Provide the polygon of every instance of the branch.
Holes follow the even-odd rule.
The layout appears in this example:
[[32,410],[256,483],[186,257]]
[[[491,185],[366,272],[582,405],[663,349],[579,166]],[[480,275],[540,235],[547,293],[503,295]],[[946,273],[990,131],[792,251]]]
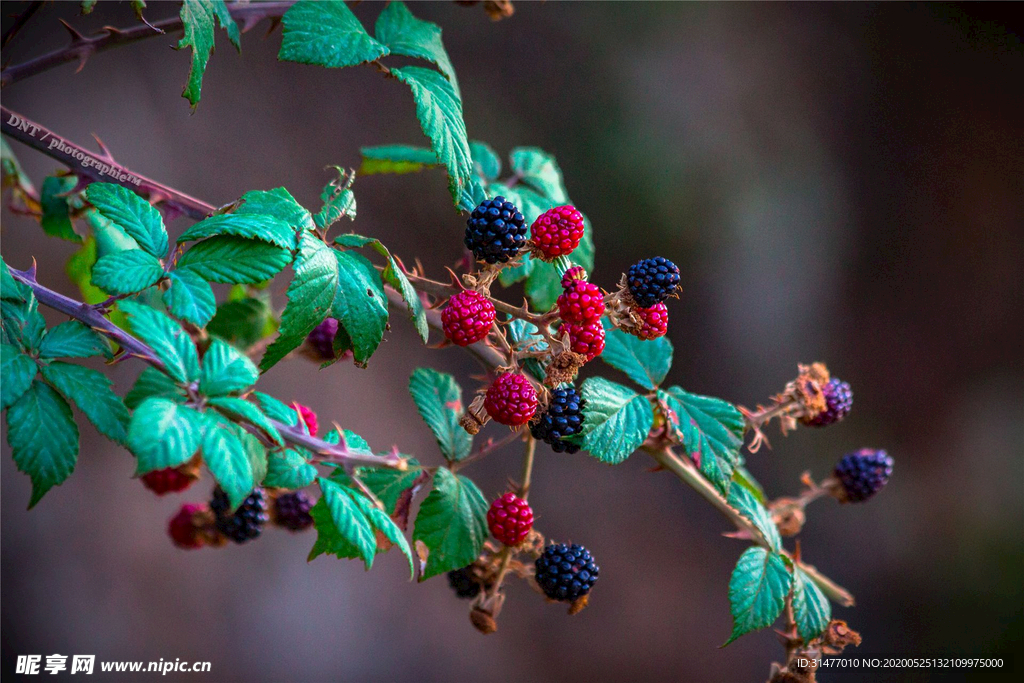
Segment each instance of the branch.
[[[67,46],[0,71],[0,87],[4,87],[62,64],[79,60],[79,71],[91,55],[119,45],[129,44],[147,38],[181,31],[183,27],[182,19],[178,15],[149,25],[144,24],[125,29],[104,27],[99,34],[87,37],[65,24],[72,36],[72,42]],[[231,15],[241,26],[241,31],[247,31],[262,19],[279,17],[294,3],[290,2],[267,2],[263,3],[238,3],[227,6]]]
[[[33,271],[21,271],[9,268],[14,279],[30,287],[40,303],[82,322],[99,333],[117,343],[128,355],[140,358],[159,370],[166,373],[166,367],[156,354],[147,344],[121,329],[104,316],[94,307],[67,297],[38,283]],[[364,466],[383,467],[404,470],[407,466],[406,461],[396,453],[381,456],[359,449],[350,449],[343,443],[334,445],[304,433],[300,427],[293,427],[279,421],[269,420],[286,441],[310,450],[335,462],[350,466]]]
[[42,6],[44,3],[40,0],[38,0],[30,3],[28,8],[18,15],[8,30],[4,32],[0,46],[6,47],[13,38],[20,30]]
[[217,211],[215,207],[143,176],[134,173],[114,161],[105,148],[101,154],[93,153],[74,143],[62,138],[46,128],[4,107],[0,107],[0,127],[3,133],[65,164],[77,175],[90,181],[115,182],[145,197],[152,203],[162,203],[166,208],[199,220]]

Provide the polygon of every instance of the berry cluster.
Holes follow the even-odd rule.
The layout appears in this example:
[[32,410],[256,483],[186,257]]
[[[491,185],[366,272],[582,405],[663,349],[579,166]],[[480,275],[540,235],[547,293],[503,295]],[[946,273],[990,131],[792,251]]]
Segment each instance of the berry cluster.
[[185,472],[180,468],[167,468],[152,471],[142,476],[141,480],[144,486],[158,495],[162,496],[172,492],[179,492],[188,488],[196,479],[195,475]]
[[599,322],[605,310],[605,306],[601,289],[586,280],[586,272],[581,267],[575,267],[568,270],[562,279],[563,293],[556,299],[560,317],[567,323],[582,326]]
[[512,427],[519,427],[529,422],[535,415],[538,405],[538,400],[536,391],[528,378],[522,374],[509,372],[499,375],[487,390],[484,402],[484,407],[488,415],[498,423]]
[[496,500],[491,505],[487,514],[488,527],[492,536],[504,545],[512,547],[520,545],[526,538],[531,531],[534,519],[533,511],[526,501],[509,492]]
[[819,427],[831,425],[844,419],[852,409],[853,394],[849,384],[833,377],[821,388],[826,404],[826,409],[816,415],[806,418],[802,418],[802,422],[807,425]]
[[472,290],[464,290],[452,296],[442,314],[442,328],[446,339],[459,346],[466,346],[484,340],[495,321],[496,315],[494,307],[490,300],[484,295]]
[[584,220],[582,215],[572,204],[553,208],[540,215],[531,226],[531,236],[535,249],[535,253],[539,252],[541,258],[550,259],[572,253],[579,245],[585,230]]
[[274,502],[274,520],[276,524],[292,531],[302,531],[313,525],[314,521],[310,513],[314,503],[307,493],[302,490],[278,495]]
[[853,503],[866,501],[883,488],[892,474],[894,461],[885,451],[865,448],[844,456],[837,465],[834,474],[841,484],[844,500]]
[[523,214],[510,202],[500,195],[481,204],[472,213],[468,221],[464,243],[477,259],[492,264],[506,262],[518,255],[526,242],[526,229]]
[[679,286],[680,276],[678,267],[670,261],[662,257],[655,257],[642,260],[630,267],[627,276],[627,282],[630,293],[639,308],[649,308],[663,301],[676,292]]
[[535,563],[535,579],[545,594],[552,600],[572,602],[589,593],[599,577],[599,568],[588,550],[581,545],[551,544],[544,548],[543,552]]
[[580,433],[584,417],[583,412],[586,402],[574,386],[555,389],[552,393],[548,408],[540,418],[531,424],[531,433],[533,437],[549,444],[555,452],[575,453],[579,451],[579,446],[563,439]]
[[257,486],[234,512],[230,512],[230,504],[227,494],[218,486],[214,491],[210,507],[215,516],[215,525],[218,531],[226,537],[236,543],[241,544],[259,537],[263,527],[269,519],[267,502],[263,489]]

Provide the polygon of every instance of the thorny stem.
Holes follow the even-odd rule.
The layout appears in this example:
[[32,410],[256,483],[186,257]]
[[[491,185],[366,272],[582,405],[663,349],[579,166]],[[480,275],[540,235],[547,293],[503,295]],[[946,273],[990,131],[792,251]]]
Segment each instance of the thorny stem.
[[[126,354],[142,359],[162,372],[167,373],[166,366],[148,345],[121,329],[104,316],[94,307],[67,297],[38,283],[33,272],[8,268],[14,279],[30,287],[39,302],[87,325],[94,330],[118,344]],[[404,470],[407,466],[406,460],[396,453],[381,456],[365,451],[348,448],[345,444],[333,445],[304,433],[300,427],[293,427],[273,419],[269,420],[285,440],[309,450],[318,455],[320,460],[355,466],[363,465]]]
[[[406,275],[410,282],[416,289],[435,296],[446,298],[455,294],[460,290],[454,285],[440,282],[421,276],[407,272]],[[490,296],[486,296],[494,306],[495,310],[536,325],[539,329],[543,329],[546,321],[544,316],[530,314],[505,302]]]
[[465,466],[473,462],[477,461],[515,441],[522,438],[522,434],[517,431],[511,431],[508,435],[497,441],[490,440],[476,451],[462,460],[452,463],[451,468],[454,473]]
[[4,32],[0,46],[6,47],[8,44],[20,30],[44,4],[41,0],[38,0],[30,3],[28,8],[19,14],[8,30]]
[[[181,17],[176,16],[151,24],[143,24],[124,29],[104,27],[101,33],[87,37],[65,24],[72,36],[72,42],[66,46],[22,63],[5,68],[0,73],[0,87],[4,87],[33,75],[68,62],[79,61],[81,69],[91,55],[119,45],[127,44],[155,36],[175,33],[183,29]],[[294,3],[290,2],[277,2],[255,3],[241,2],[228,5],[228,9],[233,18],[242,24],[240,28],[243,32],[248,30],[262,19],[280,17]]]

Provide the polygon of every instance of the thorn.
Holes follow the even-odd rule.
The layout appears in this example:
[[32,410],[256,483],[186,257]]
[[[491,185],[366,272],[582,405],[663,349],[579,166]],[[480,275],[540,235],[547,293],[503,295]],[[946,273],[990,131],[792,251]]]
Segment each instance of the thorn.
[[88,42],[82,34],[63,19],[59,19],[60,22],[69,33],[72,41],[72,45],[75,45]]
[[79,57],[79,63],[74,73],[77,74],[83,70],[88,58],[88,53],[83,52]]
[[138,16],[139,19],[150,28],[157,32],[159,34],[165,34],[166,32],[162,29],[156,27],[147,20],[140,12]]
[[[281,23],[282,19],[281,17],[272,17],[270,20],[270,24],[266,32],[265,37],[269,37]],[[242,30],[247,30],[258,23],[258,19],[253,19],[250,24],[250,20],[246,20],[246,28]]]
[[116,164],[109,150],[100,138],[94,133],[92,133],[92,136],[100,148],[101,152],[100,157],[106,161],[110,162],[112,164]]
[[460,290],[464,290],[465,288],[461,281],[461,278],[449,267],[445,265],[445,269],[449,275],[451,280],[452,286],[454,286]]
[[26,272],[33,282],[36,280],[37,263],[35,257],[33,256],[31,265]]

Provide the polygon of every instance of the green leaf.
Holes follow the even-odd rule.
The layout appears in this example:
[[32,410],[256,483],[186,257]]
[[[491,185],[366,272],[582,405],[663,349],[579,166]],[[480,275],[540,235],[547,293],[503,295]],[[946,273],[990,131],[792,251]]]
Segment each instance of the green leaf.
[[[120,227],[94,208],[86,210],[84,215],[92,231],[96,244],[96,257],[102,257],[109,254],[121,251],[142,248],[137,240],[130,236]],[[158,257],[163,256],[157,253]]]
[[153,285],[164,276],[163,266],[157,258],[141,250],[128,250],[107,255],[99,259],[93,267],[92,276],[92,283],[111,295],[132,294],[141,291]]
[[235,424],[234,432],[241,442],[249,463],[254,486],[262,485],[268,471],[268,451],[258,437]]
[[191,407],[181,405],[173,400],[159,397],[151,397],[142,402],[133,412],[128,429],[128,447],[137,458],[137,475],[143,475],[151,471],[178,466],[188,461],[201,445],[205,427],[203,415]]
[[355,363],[363,366],[382,341],[388,318],[387,301],[380,276],[371,262],[361,255],[351,251],[333,251],[337,261],[337,288],[331,309],[331,315],[339,320],[351,340]]
[[119,185],[108,183],[93,183],[86,188],[85,197],[102,215],[135,240],[144,251],[157,258],[163,258],[168,253],[168,237],[159,212],[144,199],[130,190]]
[[[526,350],[541,351],[548,349],[548,344],[540,334],[536,325],[519,319],[509,318],[507,327],[512,343],[519,344],[519,348]],[[522,367],[538,381],[543,381],[546,376],[546,370],[538,358],[526,358],[520,360]]]
[[193,271],[186,269],[173,271],[170,275],[170,288],[164,291],[163,299],[170,312],[176,317],[201,327],[205,326],[212,318],[216,311],[216,302],[214,293],[210,285],[201,277]]
[[30,387],[33,379],[37,373],[37,365],[30,357],[22,353],[17,347],[3,343],[0,347],[0,389],[0,399],[3,409],[7,408],[18,400]]
[[237,508],[251,492],[255,484],[253,468],[247,448],[242,439],[245,435],[239,428],[217,415],[208,412],[202,414],[204,425],[201,444],[204,462],[214,478],[228,496],[231,508]]
[[221,412],[239,418],[260,429],[273,441],[279,446],[283,446],[284,442],[278,430],[263,412],[256,406],[242,398],[221,396],[211,398],[207,401],[208,405],[215,407]]
[[14,280],[6,263],[0,258],[0,299],[11,300],[18,302],[23,302],[24,300],[19,290],[18,283]]
[[[385,538],[400,549],[407,559],[411,578],[415,577],[415,565],[410,547],[402,531],[386,513],[372,504],[368,498],[349,489],[349,494],[371,525],[383,534]],[[384,550],[377,545],[376,551],[381,552]]]
[[184,389],[162,372],[153,367],[146,367],[140,374],[133,387],[125,397],[124,403],[130,410],[134,410],[147,399],[153,397],[168,399],[176,403],[183,404],[186,400]]
[[194,110],[201,97],[202,80],[211,54],[214,48],[215,36],[215,17],[226,31],[231,42],[238,48],[240,39],[238,27],[232,19],[222,0],[184,0],[180,13],[184,28],[184,34],[176,46],[176,49],[192,48],[191,66],[186,84],[182,94],[190,103]]
[[317,475],[317,468],[308,462],[300,453],[293,449],[279,450],[269,453],[268,471],[264,481],[264,486],[294,490],[303,488],[312,484]]
[[770,626],[781,613],[785,605],[785,600],[792,586],[792,577],[780,555],[757,546],[746,549],[741,556],[732,574],[729,585],[729,596],[733,621],[732,634],[725,646],[747,633]]
[[483,179],[493,182],[497,179],[501,171],[501,161],[499,157],[491,147],[485,143],[478,141],[470,141],[469,145],[476,172]]
[[654,414],[649,400],[628,388],[599,377],[590,377],[583,384],[583,396],[586,401],[582,434],[578,442],[594,456],[603,462],[611,464],[621,463],[643,444],[653,426]]
[[620,370],[646,389],[653,390],[662,382],[671,366],[673,350],[671,342],[665,337],[645,341],[616,328],[605,321],[606,341],[605,348],[600,357],[606,363]]
[[295,229],[286,222],[274,216],[244,213],[240,214],[236,212],[211,216],[193,225],[177,240],[178,244],[215,236],[233,236],[264,241],[286,249],[295,249]]
[[[323,495],[323,499],[338,537],[343,540],[361,556],[367,569],[372,566],[376,548],[376,538],[371,525],[355,500],[359,494],[332,480],[321,477],[319,481]],[[352,555],[339,549],[327,550],[341,557]],[[317,543],[321,543],[319,537]]]
[[540,149],[531,147],[520,147],[512,150],[510,157],[510,164],[513,171],[520,176],[522,182],[530,186],[546,198],[558,205],[567,203],[569,199],[562,178],[562,173],[554,157]]
[[203,356],[198,389],[207,396],[219,396],[235,392],[242,392],[253,386],[259,378],[259,373],[253,362],[234,347],[219,339],[214,339]]
[[[233,212],[234,215],[260,215],[271,216],[284,222],[291,227],[294,234],[304,230],[312,230],[314,225],[310,212],[298,203],[290,193],[283,186],[267,191],[249,191],[242,196]],[[295,248],[294,236],[289,248]]]
[[674,385],[667,392],[659,391],[659,396],[665,403],[670,411],[669,420],[681,436],[686,452],[699,466],[702,473],[723,493],[728,492],[732,467],[738,464],[744,426],[742,415],[733,405],[720,399],[691,394]]
[[759,483],[743,465],[738,465],[733,468],[732,481],[739,484],[750,492],[759,502],[763,503],[767,500],[763,489]]
[[41,343],[46,329],[45,320],[38,309],[38,303],[30,287],[16,282],[17,297],[11,296],[0,300],[0,316],[5,337],[3,339],[4,343],[17,342],[23,349],[36,351]]
[[447,167],[449,178],[449,189],[454,203],[458,205],[463,190],[472,180],[473,164],[467,140],[461,100],[452,83],[438,72],[420,67],[410,66],[391,70],[392,75],[411,88],[416,103],[417,115],[424,133],[431,141],[431,146],[439,161]]
[[346,429],[341,432],[336,428],[329,431],[323,438],[324,441],[333,445],[339,445],[344,437],[346,447],[350,449],[360,449],[371,453],[368,442],[361,436],[351,431]]
[[440,165],[436,154],[430,149],[405,145],[391,145],[387,146],[365,147],[359,149],[363,159],[359,172],[362,176],[385,173],[392,174],[401,174],[419,171]]
[[63,396],[75,404],[87,417],[101,434],[120,444],[126,444],[129,413],[122,400],[112,389],[112,382],[102,373],[93,369],[57,361],[41,367],[42,374]]
[[41,226],[46,234],[79,243],[83,241],[81,236],[74,232],[69,210],[67,193],[71,192],[77,184],[77,178],[73,175],[68,176],[50,176],[45,179],[42,185],[40,201],[41,209]]
[[807,643],[822,634],[826,629],[831,620],[831,607],[827,599],[819,588],[803,570],[797,566],[794,570],[792,602],[795,620],[800,637]]
[[323,206],[313,219],[317,229],[326,230],[343,217],[347,217],[352,221],[356,216],[356,199],[351,187],[354,180],[354,174],[348,177],[339,167],[334,167],[339,176],[325,186],[320,197]]
[[435,575],[464,567],[476,560],[488,535],[486,520],[487,503],[481,492],[472,481],[461,475],[455,475],[445,468],[439,468],[434,475],[433,490],[422,503],[416,520],[413,539],[420,541],[429,549],[429,556],[420,580],[425,580]]
[[108,294],[92,284],[91,277],[92,267],[97,259],[97,239],[90,235],[85,241],[81,248],[71,255],[68,259],[65,266],[65,272],[70,280],[78,287],[83,301],[88,304],[95,304],[104,301],[108,298]]
[[99,355],[110,356],[110,348],[106,340],[87,326],[76,320],[72,320],[60,324],[48,330],[39,347],[39,358],[59,358],[63,357],[84,358]]
[[260,364],[261,370],[266,371],[300,345],[314,328],[326,318],[338,289],[338,270],[339,264],[334,251],[312,233],[304,232],[301,237],[298,255],[295,262],[295,272],[287,292],[288,302],[282,314],[278,338],[268,347]]
[[458,87],[454,69],[444,48],[441,37],[441,28],[435,24],[415,18],[403,2],[391,2],[380,14],[375,26],[375,34],[377,39],[389,48],[392,53],[425,60],[435,64],[447,77],[458,93]]
[[278,56],[279,60],[336,68],[352,66],[375,60],[388,54],[388,49],[369,35],[355,16],[341,0],[300,0],[284,14],[282,43]]
[[33,490],[28,508],[33,507],[51,487],[63,483],[75,468],[79,447],[78,438],[79,434],[70,406],[59,394],[37,378],[7,412],[8,440],[18,470],[31,478]]
[[188,268],[209,282],[232,284],[257,284],[271,279],[292,261],[291,251],[263,242],[230,236],[228,237],[213,237],[195,245],[185,252],[178,262],[178,269]]
[[298,425],[298,415],[294,408],[263,392],[255,391],[253,395],[263,412],[272,419],[293,427]]
[[206,327],[207,333],[221,338],[244,351],[277,329],[272,310],[267,302],[257,298],[247,297],[242,299],[224,302],[218,306],[216,314]]
[[95,8],[97,0],[82,0],[80,4],[81,12],[82,15],[86,15],[91,13]]
[[728,503],[757,528],[775,552],[781,551],[782,543],[777,527],[770,514],[761,502],[748,490],[742,486],[729,487],[728,496]]
[[382,468],[365,467],[357,469],[357,474],[364,484],[374,493],[384,506],[386,512],[390,515],[396,514],[399,503],[404,494],[411,488],[416,485],[417,481],[425,471],[414,458],[409,458],[408,463],[408,469],[404,471]]
[[177,323],[167,316],[143,304],[132,301],[120,301],[119,306],[129,316],[131,327],[138,337],[152,348],[156,356],[166,367],[169,374],[183,384],[199,378],[199,364],[195,345],[188,334]]
[[451,461],[458,461],[468,456],[472,445],[472,437],[457,423],[464,412],[461,396],[462,392],[453,376],[427,368],[417,368],[412,374],[409,381],[409,390],[421,416],[433,433],[444,456]]

